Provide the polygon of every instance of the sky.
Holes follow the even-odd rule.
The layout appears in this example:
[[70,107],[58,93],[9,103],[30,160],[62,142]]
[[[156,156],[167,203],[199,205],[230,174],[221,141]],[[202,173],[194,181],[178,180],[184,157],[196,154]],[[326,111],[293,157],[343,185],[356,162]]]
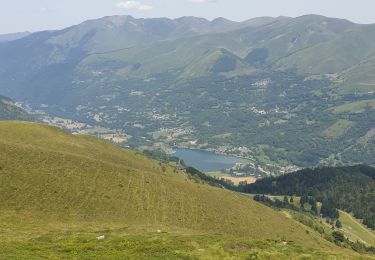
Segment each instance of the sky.
[[60,29],[83,22],[83,21],[112,15],[131,15],[138,18],[163,17],[174,18],[184,16],[192,16],[203,17],[211,20],[218,17],[224,17],[231,20],[240,21],[262,16],[286,16],[295,17],[307,14],[318,14],[331,17],[343,18],[359,23],[375,23],[375,0],[0,0],[0,34],[27,31],[35,32],[35,31]]

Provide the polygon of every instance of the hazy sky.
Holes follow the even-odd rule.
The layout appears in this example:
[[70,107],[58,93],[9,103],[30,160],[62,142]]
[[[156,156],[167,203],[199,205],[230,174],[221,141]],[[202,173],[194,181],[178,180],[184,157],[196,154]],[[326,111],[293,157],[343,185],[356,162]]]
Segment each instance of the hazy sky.
[[118,14],[126,14],[138,17],[164,17],[197,16],[212,19],[218,17],[222,17],[239,21],[261,16],[290,16],[294,17],[306,14],[319,14],[332,17],[345,18],[360,23],[375,23],[375,0],[134,0],[130,1],[126,0],[0,0],[0,34],[21,31],[36,31],[50,29],[58,29],[73,25],[89,19]]

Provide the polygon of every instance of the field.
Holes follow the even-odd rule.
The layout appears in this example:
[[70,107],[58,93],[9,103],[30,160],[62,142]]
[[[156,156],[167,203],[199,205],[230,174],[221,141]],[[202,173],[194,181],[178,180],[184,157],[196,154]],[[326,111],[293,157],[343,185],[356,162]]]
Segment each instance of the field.
[[371,246],[375,246],[375,233],[367,228],[365,226],[352,216],[346,212],[340,211],[340,220],[342,223],[343,227],[342,229],[349,238],[354,241],[358,240],[367,244]]
[[235,177],[228,176],[224,177],[221,177],[232,182],[236,185],[238,185],[242,182],[245,182],[249,184],[251,183],[255,183],[256,182],[256,178],[252,177]]
[[255,183],[256,182],[256,178],[252,177],[236,177],[226,174],[225,174],[218,172],[212,172],[210,173],[206,173],[209,175],[216,178],[229,180],[230,181],[234,183],[234,185],[239,185],[241,181],[242,182],[246,182],[245,181],[249,184],[251,183]]

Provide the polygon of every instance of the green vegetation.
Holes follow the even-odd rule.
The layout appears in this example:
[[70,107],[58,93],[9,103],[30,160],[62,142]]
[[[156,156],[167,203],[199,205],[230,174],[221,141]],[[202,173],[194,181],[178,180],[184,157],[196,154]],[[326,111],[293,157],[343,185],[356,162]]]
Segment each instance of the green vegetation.
[[[321,235],[321,237],[342,247],[349,248],[361,253],[375,254],[375,248],[373,245],[373,233],[352,217],[347,213],[340,211],[340,218],[339,217],[339,212],[334,208],[329,208],[323,204],[318,208],[316,201],[313,197],[302,196],[300,199],[300,206],[293,202],[298,198],[291,197],[291,202],[287,196],[284,196],[283,202],[280,200],[280,196],[275,196],[255,195],[253,199],[277,210],[281,210],[288,216],[292,217],[299,222],[310,228]],[[337,212],[332,215],[327,213],[327,208],[332,209]],[[340,219],[345,220],[344,226],[341,222]]]
[[226,188],[232,190],[237,190],[237,188],[234,184],[234,183],[230,181],[223,178],[216,178],[215,176],[211,176],[201,172],[196,169],[192,167],[187,167],[186,169],[186,173],[193,177],[197,178],[199,180],[203,181],[208,184],[214,186]]
[[359,25],[343,20],[311,15],[294,18],[263,18],[237,23],[226,20],[214,21],[191,17],[172,20],[168,19],[137,19],[127,16],[117,16],[88,21],[61,31],[36,33],[15,42],[2,43],[0,47],[0,92],[21,101],[33,104],[33,108],[61,117],[117,131],[129,137],[123,144],[134,148],[142,146],[151,147],[160,145],[199,148],[243,156],[252,161],[256,174],[283,173],[296,166],[306,167],[361,164],[375,165],[375,137],[373,133],[375,117],[374,102],[374,25]]
[[[364,226],[361,220],[357,219],[350,214],[345,212],[346,211],[339,210],[339,219],[335,220],[328,218],[321,218],[320,212],[322,207],[321,203],[317,203],[317,210],[315,213],[311,205],[310,205],[312,197],[308,197],[308,203],[304,203],[302,207],[302,197],[288,196],[272,196],[256,195],[254,198],[271,207],[281,210],[288,210],[288,214],[292,214],[293,218],[316,231],[329,241],[332,241],[332,226],[334,223],[334,228],[342,232],[353,242],[363,243],[369,247],[375,247],[374,240],[375,232]],[[285,203],[287,198],[289,203]],[[284,197],[283,201],[280,200]],[[306,195],[305,200],[306,202]]]
[[375,247],[375,233],[364,226],[362,223],[346,212],[340,211],[340,221],[343,225],[342,230],[351,240],[356,241],[361,241],[371,246]]
[[[246,257],[257,255],[277,259],[300,255],[305,255],[317,258],[330,255],[357,257],[352,252],[345,252],[322,239],[315,232],[306,233],[299,224],[282,214],[248,199],[244,196],[223,189],[212,187],[202,183],[171,166],[154,161],[132,151],[120,148],[92,137],[84,136],[74,136],[56,128],[29,123],[11,122],[0,122],[0,222],[1,258],[28,258],[95,257],[93,256],[154,258],[203,257]],[[104,240],[97,240],[101,235],[105,236]]]
[[8,98],[7,98],[0,96],[0,120],[31,120],[32,116],[30,115],[25,111],[18,107],[14,105],[13,101]]
[[[93,20],[59,31],[0,37],[0,77],[0,93],[33,105],[34,109],[82,123],[72,123],[70,129],[79,133],[90,128],[91,135],[107,129],[124,145],[167,149],[174,146],[196,148],[237,155],[247,159],[247,164],[241,168],[256,176],[287,172],[298,167],[363,164],[375,165],[375,76],[375,25],[356,25],[347,21],[311,15],[294,18],[260,18],[238,23],[222,19],[212,21],[191,17],[176,19],[138,19],[128,16],[116,16]],[[371,251],[356,240],[373,245],[373,233],[341,209],[351,213],[368,227],[375,228],[375,169],[365,166],[309,169],[279,177],[266,178],[252,185],[242,185],[237,189],[249,193],[269,193],[280,197],[255,196],[257,201],[285,212],[278,212],[237,193],[230,183],[206,175],[161,152],[148,150],[144,154],[159,161],[87,136],[74,136],[52,127],[18,122],[0,122],[0,258],[194,258],[288,259],[293,258],[354,258],[359,256],[330,242],[364,253]],[[29,120],[30,116],[7,98],[0,97],[0,120]],[[328,225],[319,220],[319,216],[328,218]],[[9,37],[21,37],[17,42],[8,41]],[[292,202],[286,195],[295,196]]]
[[[162,229],[176,227],[204,231],[242,235],[250,234],[251,226],[254,226],[254,234],[261,232],[253,223],[253,217],[259,221],[265,217],[266,212],[257,213],[260,206],[230,192],[197,183],[183,173],[175,173],[174,168],[146,158],[131,151],[122,149],[91,137],[83,136],[76,137],[57,129],[45,126],[25,123],[2,122],[0,128],[1,153],[5,156],[0,157],[1,173],[1,191],[0,204],[3,209],[23,211],[42,216],[64,218],[125,222],[130,225],[147,225]],[[277,215],[269,210],[270,227],[283,219]],[[222,211],[224,204],[227,209]],[[24,189],[27,193],[19,192]]]
[[329,138],[338,138],[343,135],[352,127],[353,127],[353,123],[349,121],[345,120],[339,120],[333,125],[324,131],[325,136]]
[[258,194],[285,195],[312,196],[318,201],[323,203],[321,211],[322,214],[331,218],[338,218],[338,213],[335,208],[341,209],[347,212],[353,213],[356,218],[363,219],[363,223],[367,226],[373,229],[375,228],[375,202],[373,198],[375,197],[375,169],[367,166],[355,166],[351,167],[323,168],[307,169],[277,177],[267,178],[260,180],[253,184],[242,186],[243,191],[249,193]]
[[[0,244],[0,258],[9,259],[25,258],[30,259],[38,259],[45,258],[56,259],[67,258],[90,259],[206,259],[272,259],[276,260],[283,259],[295,259],[299,258],[316,259],[374,259],[369,256],[363,256],[355,255],[349,252],[328,252],[318,248],[314,249],[302,247],[290,241],[274,240],[261,241],[212,235],[176,234],[151,232],[142,234],[130,234],[126,229],[113,229],[86,231],[80,231],[70,230],[66,232],[62,231],[46,232],[41,231],[32,238],[28,239],[13,240],[6,236],[7,241]],[[106,238],[98,242],[96,237],[104,234]],[[2,242],[5,237],[0,235]]]
[[375,100],[363,100],[361,101],[355,102],[347,104],[342,105],[335,108],[334,108],[333,112],[336,113],[361,113],[366,111],[366,109],[370,109],[374,110],[375,108]]
[[142,153],[148,157],[157,160],[161,162],[170,164],[183,171],[191,177],[195,179],[196,181],[205,183],[212,186],[226,188],[230,190],[236,190],[237,188],[232,182],[224,179],[219,173],[215,174],[205,174],[194,168],[186,165],[184,161],[179,158],[174,156],[170,156],[159,150],[146,150]]

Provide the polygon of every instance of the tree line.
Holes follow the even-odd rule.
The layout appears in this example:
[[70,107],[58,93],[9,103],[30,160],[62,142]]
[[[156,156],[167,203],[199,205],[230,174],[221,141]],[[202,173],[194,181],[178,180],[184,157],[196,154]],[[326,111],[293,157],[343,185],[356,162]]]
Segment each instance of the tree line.
[[375,169],[368,166],[360,165],[358,166],[336,167],[327,167],[312,169],[305,169],[292,173],[277,177],[271,177],[259,180],[255,183],[241,186],[240,190],[245,193],[258,194],[283,195],[307,197],[311,197],[322,203],[321,213],[334,218],[338,214],[335,209],[340,209],[354,214],[355,218],[362,219],[364,224],[373,229],[375,228]]

